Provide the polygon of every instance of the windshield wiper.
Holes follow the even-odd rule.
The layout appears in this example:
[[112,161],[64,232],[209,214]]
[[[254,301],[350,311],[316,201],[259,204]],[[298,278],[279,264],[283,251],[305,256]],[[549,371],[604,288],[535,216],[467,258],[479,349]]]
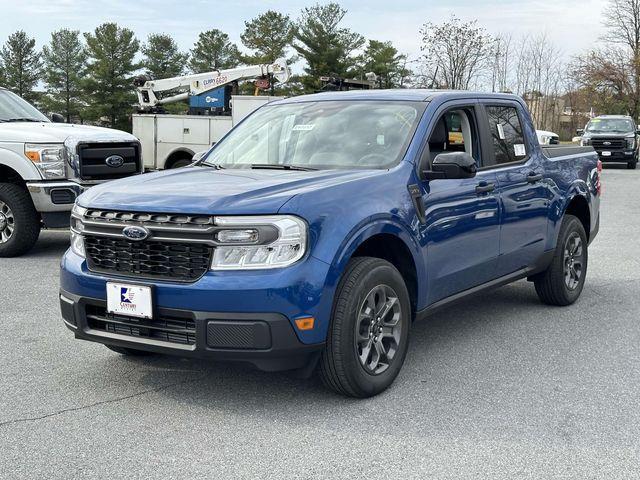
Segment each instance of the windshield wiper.
[[315,171],[319,170],[316,168],[287,164],[251,164],[250,167],[252,169],[269,169],[284,170],[307,171]]
[[208,166],[216,170],[221,170],[227,168],[219,164],[213,163],[204,162],[198,165]]
[[39,120],[31,118],[25,118],[27,117],[22,118],[18,117],[20,118],[16,118],[4,119],[4,121],[9,122],[35,122],[39,123],[42,121],[40,120]]

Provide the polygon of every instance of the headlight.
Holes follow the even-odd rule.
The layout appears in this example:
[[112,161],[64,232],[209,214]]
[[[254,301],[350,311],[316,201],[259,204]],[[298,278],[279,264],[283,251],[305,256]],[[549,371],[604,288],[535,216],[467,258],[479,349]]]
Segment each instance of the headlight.
[[64,148],[63,144],[25,144],[25,156],[32,161],[46,179],[62,178],[66,178],[66,171],[64,157]]
[[85,259],[86,256],[84,244],[84,239],[82,233],[84,230],[84,226],[81,220],[86,210],[85,208],[81,207],[76,204],[72,209],[71,222],[71,232],[70,237],[71,251]]
[[216,232],[215,240],[221,244],[215,247],[211,269],[216,270],[233,270],[279,268],[285,267],[294,263],[303,257],[306,251],[307,235],[307,224],[298,217],[283,215],[276,216],[216,217],[216,224],[222,228]]
[[582,137],[581,140],[581,146],[587,146],[591,145],[591,138],[589,137]]
[[628,149],[633,149],[635,146],[635,135],[633,136],[626,137],[626,145]]

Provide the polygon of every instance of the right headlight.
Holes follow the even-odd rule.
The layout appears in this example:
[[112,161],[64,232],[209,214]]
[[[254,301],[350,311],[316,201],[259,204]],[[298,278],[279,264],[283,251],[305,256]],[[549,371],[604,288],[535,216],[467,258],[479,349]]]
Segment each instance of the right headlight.
[[307,241],[307,225],[303,220],[295,216],[283,215],[273,215],[271,216],[246,216],[216,217],[216,224],[221,228],[216,232],[215,239],[218,244],[215,248],[211,268],[215,270],[239,270],[281,268],[292,264],[301,259],[305,254]]
[[66,171],[64,153],[64,144],[36,144],[26,143],[24,149],[25,155],[39,170],[46,179],[57,179],[66,177]]
[[86,257],[84,242],[84,238],[82,234],[84,230],[84,225],[81,220],[86,210],[86,209],[75,204],[72,210],[71,220],[70,239],[71,250],[76,254],[83,258]]

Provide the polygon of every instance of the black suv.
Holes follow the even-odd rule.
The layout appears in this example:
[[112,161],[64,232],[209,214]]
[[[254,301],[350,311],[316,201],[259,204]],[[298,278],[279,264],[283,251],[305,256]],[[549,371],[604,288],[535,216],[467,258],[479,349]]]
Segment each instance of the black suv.
[[593,146],[602,162],[626,162],[629,169],[635,169],[638,162],[639,132],[632,117],[620,115],[602,115],[590,120],[584,129],[578,129],[577,134],[582,136],[581,145],[586,146]]

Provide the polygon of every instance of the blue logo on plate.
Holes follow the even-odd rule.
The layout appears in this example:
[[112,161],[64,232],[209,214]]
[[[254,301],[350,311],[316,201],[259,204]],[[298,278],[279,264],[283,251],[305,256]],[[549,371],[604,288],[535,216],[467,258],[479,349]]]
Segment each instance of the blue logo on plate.
[[121,287],[121,293],[120,291],[121,299],[121,303],[126,303],[131,304],[133,300],[134,296],[134,294],[129,288]]

